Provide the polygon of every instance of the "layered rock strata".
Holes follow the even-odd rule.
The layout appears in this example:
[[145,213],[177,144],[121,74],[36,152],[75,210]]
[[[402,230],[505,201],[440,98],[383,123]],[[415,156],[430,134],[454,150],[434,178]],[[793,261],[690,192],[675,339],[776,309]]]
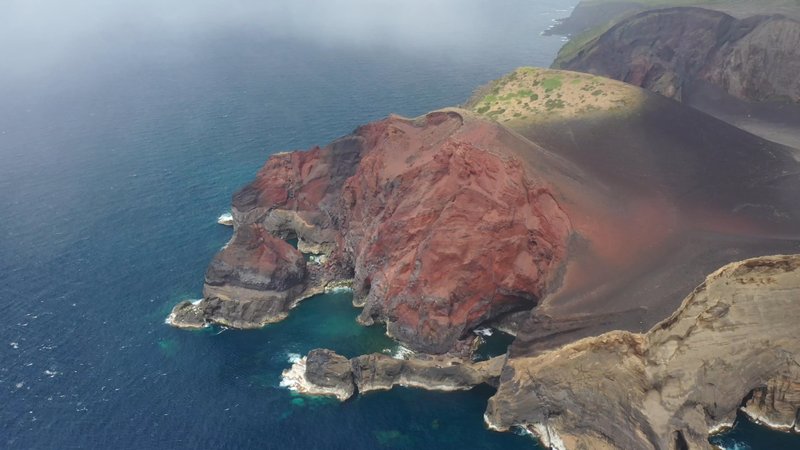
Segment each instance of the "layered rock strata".
[[168,320],[172,325],[184,328],[201,328],[210,322],[236,328],[255,328],[283,319],[291,308],[301,300],[322,292],[334,277],[326,266],[306,262],[302,253],[283,240],[275,237],[261,224],[251,223],[237,226],[235,235],[225,248],[216,255],[206,272],[203,299],[195,303],[183,301],[174,308]]
[[510,358],[503,370],[497,394],[489,400],[486,419],[490,427],[500,430],[521,426],[533,431],[548,444],[570,449],[616,449],[649,448],[662,449],[709,448],[708,431],[733,422],[741,404],[746,413],[771,426],[788,430],[797,428],[797,412],[800,407],[800,342],[797,338],[797,324],[800,319],[800,256],[777,256],[752,259],[729,265],[712,274],[685,300],[677,312],[644,334],[617,331],[585,339],[535,357]]

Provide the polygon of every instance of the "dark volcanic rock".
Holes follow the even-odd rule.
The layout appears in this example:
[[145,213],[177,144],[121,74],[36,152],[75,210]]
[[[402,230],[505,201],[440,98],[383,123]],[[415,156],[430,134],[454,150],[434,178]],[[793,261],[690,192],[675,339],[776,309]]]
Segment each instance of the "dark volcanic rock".
[[305,374],[307,381],[314,385],[322,387],[330,390],[338,390],[342,392],[349,393],[348,397],[354,393],[354,387],[353,374],[350,361],[346,358],[332,351],[324,349],[314,349],[307,355]]
[[363,138],[358,132],[333,142],[324,148],[316,147],[308,151],[279,153],[271,156],[254,181],[234,195],[232,213],[237,223],[259,223],[276,236],[298,238],[298,248],[302,251],[314,253],[328,253],[335,247],[341,218],[340,198],[344,181],[353,174],[358,166],[363,148]]
[[496,385],[505,357],[499,357],[480,362],[473,362],[459,358],[441,357],[426,359],[415,358],[403,359],[396,359],[383,354],[371,354],[357,357],[351,360],[355,383],[361,393],[378,390],[387,390],[396,385],[416,387],[432,390],[465,390],[484,383]]
[[306,275],[306,265],[303,255],[296,249],[286,242],[273,236],[261,224],[246,224],[238,227],[234,236],[224,249],[215,256],[205,274],[206,297],[220,297],[228,299],[228,295],[220,292],[219,286],[238,287],[258,292],[267,291],[286,291],[302,283]]
[[236,228],[235,235],[225,248],[216,255],[206,272],[204,291],[204,301],[199,305],[208,321],[238,328],[252,328],[282,319],[304,289],[306,276],[306,263],[302,254],[286,242],[273,236],[261,224],[242,224]]
[[317,349],[310,352],[306,358],[295,364],[300,366],[292,368],[284,372],[284,377],[293,377],[298,369],[304,371],[303,381],[293,386],[301,392],[316,395],[334,395],[341,400],[349,398],[357,390],[362,393],[380,390],[387,390],[397,385],[447,391],[469,389],[480,384],[488,384],[495,385],[502,369],[505,357],[498,357],[486,361],[476,362],[456,357],[428,356],[421,358],[398,359],[382,354],[363,355],[349,360],[329,350]]
[[255,328],[283,319],[289,310],[300,300],[323,290],[329,278],[319,266],[308,267],[303,255],[288,243],[272,235],[260,224],[239,224],[232,239],[213,259],[206,272],[203,300],[196,304],[183,302],[175,307],[168,322],[181,328],[196,328],[209,323],[214,323],[237,328]]
[[627,82],[681,100],[685,85],[701,80],[717,85],[736,97],[758,101],[782,99],[794,102],[800,101],[800,80],[796,75],[800,69],[800,22],[783,16],[758,16],[740,20],[721,12],[697,8],[671,8],[641,12],[622,21],[596,39],[592,40],[568,59],[559,61],[559,68],[594,73]]

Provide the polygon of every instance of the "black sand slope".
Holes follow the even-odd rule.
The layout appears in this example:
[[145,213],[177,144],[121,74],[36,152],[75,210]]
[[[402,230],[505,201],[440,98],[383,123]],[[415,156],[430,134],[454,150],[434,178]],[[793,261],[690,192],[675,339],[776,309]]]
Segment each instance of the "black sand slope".
[[[563,200],[578,233],[573,240],[570,262],[558,287],[534,309],[512,346],[512,355],[532,354],[561,343],[612,329],[644,331],[672,312],[705,275],[724,264],[754,256],[800,252],[800,163],[793,149],[756,136],[678,102],[647,92],[645,102],[631,111],[590,114],[543,123],[509,123],[511,128],[563,163],[564,170],[552,179],[564,194]],[[532,160],[543,158],[539,152],[528,153]]]

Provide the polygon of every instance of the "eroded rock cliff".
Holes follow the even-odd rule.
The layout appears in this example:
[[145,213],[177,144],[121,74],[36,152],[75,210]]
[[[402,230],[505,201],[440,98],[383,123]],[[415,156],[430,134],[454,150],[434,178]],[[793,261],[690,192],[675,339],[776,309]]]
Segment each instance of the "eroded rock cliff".
[[497,394],[489,400],[486,421],[492,427],[503,431],[515,425],[528,428],[549,444],[568,449],[616,449],[649,448],[661,449],[710,448],[708,437],[709,430],[732,422],[740,405],[745,402],[744,412],[773,426],[791,429],[797,426],[797,412],[800,407],[800,343],[797,339],[797,324],[800,319],[800,256],[777,256],[752,259],[728,265],[713,274],[687,298],[677,312],[644,334],[613,332],[582,340],[536,357],[510,358],[503,370]]

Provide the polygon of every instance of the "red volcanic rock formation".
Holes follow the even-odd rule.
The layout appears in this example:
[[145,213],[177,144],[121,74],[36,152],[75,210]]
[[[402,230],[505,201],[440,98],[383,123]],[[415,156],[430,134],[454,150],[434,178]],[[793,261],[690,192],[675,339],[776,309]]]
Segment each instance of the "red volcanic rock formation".
[[[346,181],[342,195],[344,249],[354,260],[356,297],[365,307],[361,317],[362,322],[386,321],[389,334],[426,352],[441,353],[450,349],[474,327],[505,312],[533,307],[543,294],[564,258],[570,227],[568,219],[558,206],[543,181],[529,178],[519,160],[509,155],[501,156],[462,138],[462,118],[454,113],[434,113],[419,123],[393,118],[362,130],[368,147],[354,175]],[[481,124],[488,132],[492,125]]]
[[[484,120],[466,119],[454,111],[432,113],[415,121],[394,116],[366,126],[322,149],[273,155],[253,182],[234,196],[233,218],[236,226],[233,240],[215,259],[206,276],[205,300],[191,311],[205,320],[241,326],[257,326],[269,321],[257,315],[243,314],[237,303],[249,302],[249,310],[268,311],[277,318],[295,303],[284,298],[337,279],[354,279],[355,302],[363,306],[362,323],[385,322],[388,333],[416,350],[440,354],[463,347],[472,329],[507,312],[532,308],[545,293],[563,263],[572,226],[543,179],[533,178],[516,156],[493,139],[500,126]],[[298,252],[273,236],[296,237],[301,251],[328,255],[323,265],[308,263],[310,277],[303,277],[304,266]],[[207,310],[214,303],[215,315],[197,314],[196,309]],[[257,307],[251,300],[270,303],[269,307]],[[273,301],[257,292],[269,292]]]

